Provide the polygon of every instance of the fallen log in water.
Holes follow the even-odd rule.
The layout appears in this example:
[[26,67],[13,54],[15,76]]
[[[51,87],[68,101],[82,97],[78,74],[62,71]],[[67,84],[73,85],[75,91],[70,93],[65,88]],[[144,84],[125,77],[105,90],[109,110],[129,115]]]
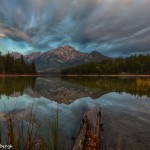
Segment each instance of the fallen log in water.
[[89,111],[85,112],[84,116],[81,123],[79,131],[74,141],[72,148],[72,150],[101,150],[103,149],[102,136],[102,126],[101,117],[102,119],[101,112],[101,108],[97,107],[96,108],[88,110]]

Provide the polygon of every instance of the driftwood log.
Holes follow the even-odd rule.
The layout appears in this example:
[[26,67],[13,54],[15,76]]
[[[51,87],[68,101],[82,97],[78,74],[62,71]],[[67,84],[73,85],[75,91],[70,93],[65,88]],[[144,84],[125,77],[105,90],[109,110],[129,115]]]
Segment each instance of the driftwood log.
[[80,128],[76,137],[73,143],[72,150],[101,150],[103,149],[102,134],[102,119],[101,108],[97,107],[93,109],[91,109],[86,112],[85,113],[83,117],[82,122],[80,126]]

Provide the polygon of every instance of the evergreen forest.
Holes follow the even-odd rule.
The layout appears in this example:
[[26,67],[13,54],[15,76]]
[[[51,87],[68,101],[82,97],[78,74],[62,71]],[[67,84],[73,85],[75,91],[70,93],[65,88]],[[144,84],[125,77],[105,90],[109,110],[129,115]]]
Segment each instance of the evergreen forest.
[[12,57],[9,53],[5,55],[2,55],[2,53],[0,53],[0,74],[4,75],[15,74],[20,74],[18,75],[27,74],[36,74],[36,70],[35,63],[31,62],[31,63],[24,62],[26,61],[24,59],[22,55],[20,58],[16,58]]
[[116,58],[111,58],[104,60],[100,62],[93,62],[86,64],[84,64],[68,68],[64,69],[61,70],[61,74],[66,75],[112,75],[117,74],[115,75],[122,74],[150,74],[150,55],[148,54],[146,55],[133,55],[129,57],[123,58],[122,57]]

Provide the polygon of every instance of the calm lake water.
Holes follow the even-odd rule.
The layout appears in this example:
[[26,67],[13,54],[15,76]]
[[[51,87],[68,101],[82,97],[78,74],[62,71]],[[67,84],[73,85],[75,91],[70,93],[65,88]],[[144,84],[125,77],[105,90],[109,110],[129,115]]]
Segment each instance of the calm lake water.
[[71,138],[76,135],[80,124],[81,119],[84,113],[87,109],[92,108],[96,106],[100,106],[102,108],[104,129],[103,133],[104,141],[104,145],[105,149],[110,150],[150,150],[150,78],[128,78],[106,77],[71,77],[67,78],[61,77],[57,78],[39,77],[14,77],[10,78],[0,78],[0,120],[3,121],[6,110],[11,113],[15,109],[17,114],[21,116],[23,114],[28,117],[30,114],[30,109],[36,110],[36,123],[42,122],[42,131],[46,136],[48,128],[45,120],[51,120],[55,111],[58,110],[59,118],[59,125],[60,143],[65,140],[66,150],[69,150],[72,143]]

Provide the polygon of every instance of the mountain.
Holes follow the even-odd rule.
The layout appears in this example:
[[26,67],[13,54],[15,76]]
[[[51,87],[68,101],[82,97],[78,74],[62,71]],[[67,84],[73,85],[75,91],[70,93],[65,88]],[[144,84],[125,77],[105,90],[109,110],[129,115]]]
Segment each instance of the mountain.
[[[62,46],[55,49],[48,51],[44,53],[38,52],[34,52],[27,55],[24,55],[24,59],[28,62],[30,62],[34,61],[36,65],[37,69],[41,74],[43,72],[46,73],[54,72],[52,73],[58,72],[63,68],[69,67],[81,64],[87,63],[93,61],[100,61],[109,58],[96,51],[93,51],[89,53],[81,52],[78,51],[73,48],[74,47],[68,46],[66,46],[62,47]],[[10,54],[16,58],[20,57],[19,56],[18,52],[17,54],[11,53],[13,54]],[[21,57],[21,54],[20,55]]]
[[17,52],[13,52],[9,54],[11,55],[11,56],[15,58],[21,58],[21,55],[23,55]]
[[34,62],[43,54],[40,52],[33,52],[29,54],[24,56],[25,60],[30,63],[30,62]]
[[66,67],[71,65],[71,66],[78,62],[79,61],[84,57],[86,56],[86,53],[84,53],[77,51],[73,48],[69,46],[65,46],[63,47],[59,47],[50,51],[44,53],[35,61],[38,68],[38,70],[42,70],[45,69],[43,70],[49,69],[51,70],[55,68],[60,69],[63,67]]

